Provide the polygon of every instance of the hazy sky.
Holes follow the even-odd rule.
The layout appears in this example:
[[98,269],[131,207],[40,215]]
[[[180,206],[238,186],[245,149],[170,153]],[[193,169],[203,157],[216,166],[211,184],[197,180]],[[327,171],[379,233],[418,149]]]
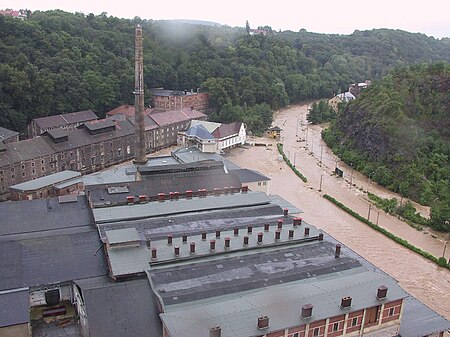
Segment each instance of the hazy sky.
[[85,0],[0,0],[0,9],[5,8],[39,10],[60,9],[70,12],[92,13],[97,15],[103,12],[116,17],[131,18],[138,16],[143,19],[190,19],[212,21],[227,25],[244,27],[247,19],[253,29],[261,25],[267,25],[276,30],[288,30],[297,31],[303,28],[311,32],[346,34],[350,34],[355,30],[366,30],[376,28],[390,28],[423,33],[437,38],[450,37],[450,0],[432,0],[428,1],[408,0],[375,0],[345,1],[315,0],[308,1],[274,0],[257,1],[253,0],[227,0],[223,1],[205,0],[188,1],[172,0],[123,1]]

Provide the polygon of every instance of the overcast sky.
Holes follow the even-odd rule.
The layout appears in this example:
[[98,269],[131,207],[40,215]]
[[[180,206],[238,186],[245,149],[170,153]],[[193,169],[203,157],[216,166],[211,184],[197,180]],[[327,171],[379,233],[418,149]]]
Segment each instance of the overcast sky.
[[10,8],[17,9],[26,8],[32,10],[41,10],[60,9],[70,12],[92,13],[96,15],[106,11],[110,15],[123,18],[132,18],[137,16],[143,19],[190,19],[211,21],[232,26],[244,27],[247,19],[253,29],[261,25],[267,25],[276,30],[288,30],[297,31],[303,28],[310,32],[327,33],[350,34],[355,30],[367,30],[375,28],[390,28],[423,33],[437,38],[450,37],[450,0],[432,0],[428,1],[408,0],[372,0],[348,1],[314,0],[307,1],[299,0],[226,0],[222,1],[206,0],[187,1],[173,0],[137,0],[133,1],[97,0],[0,0],[0,9]]

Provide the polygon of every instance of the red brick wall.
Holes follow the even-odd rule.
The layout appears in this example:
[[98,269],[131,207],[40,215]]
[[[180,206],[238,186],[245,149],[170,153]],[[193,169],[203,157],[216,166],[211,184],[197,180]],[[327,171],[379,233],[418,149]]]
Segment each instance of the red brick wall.
[[281,331],[273,332],[266,335],[266,337],[284,337],[284,330]]
[[[339,316],[333,317],[329,319],[328,332],[327,336],[330,337],[334,337],[339,336],[343,334],[345,318],[345,315],[343,315]],[[334,327],[336,323],[337,325],[337,329],[338,330],[334,331]]]
[[[393,302],[387,303],[385,305],[382,314],[382,323],[385,323],[391,321],[397,320],[400,318],[400,314],[402,306],[402,300],[398,300]],[[390,311],[392,313],[393,310],[393,315],[389,315]]]
[[305,335],[306,325],[302,325],[302,326],[291,328],[288,329],[288,337],[292,337],[294,333],[299,333],[299,337],[305,337]]
[[321,321],[312,322],[309,327],[308,332],[308,336],[314,336],[314,330],[317,328],[319,328],[319,333],[316,337],[320,337],[324,336],[325,332],[325,328],[326,320],[319,320]]
[[[361,327],[364,311],[362,310],[358,310],[360,311],[357,311],[349,313],[347,321],[347,326],[346,333],[350,333],[356,331],[358,331]],[[357,324],[354,326],[352,326],[352,323],[354,318],[357,318]]]

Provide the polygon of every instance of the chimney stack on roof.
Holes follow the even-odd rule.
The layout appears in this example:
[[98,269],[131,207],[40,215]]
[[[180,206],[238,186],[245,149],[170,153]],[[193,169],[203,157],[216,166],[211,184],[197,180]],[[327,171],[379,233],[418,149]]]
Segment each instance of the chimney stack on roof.
[[385,299],[387,295],[388,287],[384,286],[386,285],[381,285],[383,286],[378,287],[377,293],[377,297],[379,300],[384,299]]
[[269,327],[269,317],[267,316],[261,316],[263,317],[258,317],[258,326],[257,324],[258,329],[265,329]]
[[304,318],[308,318],[312,316],[313,305],[311,304],[306,304],[302,306],[301,317]]
[[145,110],[144,103],[144,91],[143,68],[143,45],[142,28],[140,25],[136,25],[135,30],[135,88],[134,92],[135,98],[135,148],[134,163],[138,165],[143,165],[147,163],[147,159],[145,153],[145,133],[144,110]]
[[221,337],[221,330],[220,326],[216,326],[218,327],[214,327],[210,328],[210,330],[209,337]]
[[351,306],[352,298],[349,296],[341,298],[341,308],[349,308]]

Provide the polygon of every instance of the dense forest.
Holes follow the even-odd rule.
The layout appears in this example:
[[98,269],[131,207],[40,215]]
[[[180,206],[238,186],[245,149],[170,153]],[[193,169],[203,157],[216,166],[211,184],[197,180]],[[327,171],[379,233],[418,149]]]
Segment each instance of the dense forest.
[[430,225],[437,229],[450,232],[450,189],[449,185],[450,169],[448,160],[450,151],[450,67],[448,63],[441,62],[431,65],[418,65],[396,68],[381,80],[362,92],[358,99],[349,103],[346,108],[323,134],[323,138],[340,158],[380,184],[418,202],[432,207]]
[[[134,24],[142,24],[144,32],[144,72],[146,88],[161,87],[168,89],[187,90],[199,88],[210,92],[212,109],[210,119],[220,121],[245,121],[252,132],[261,133],[272,122],[272,110],[306,99],[328,98],[334,94],[346,90],[349,83],[380,78],[395,66],[426,62],[450,61],[450,40],[434,38],[402,31],[381,29],[368,31],[356,31],[350,35],[332,35],[311,33],[304,30],[297,32],[272,32],[266,36],[250,36],[244,27],[210,26],[163,21],[121,19],[104,14],[99,15],[54,11],[42,12],[36,11],[26,21],[0,16],[0,126],[24,132],[26,123],[33,118],[61,113],[91,109],[102,117],[106,111],[125,103],[133,103],[134,71]],[[151,104],[151,95],[147,89],[146,104]]]

